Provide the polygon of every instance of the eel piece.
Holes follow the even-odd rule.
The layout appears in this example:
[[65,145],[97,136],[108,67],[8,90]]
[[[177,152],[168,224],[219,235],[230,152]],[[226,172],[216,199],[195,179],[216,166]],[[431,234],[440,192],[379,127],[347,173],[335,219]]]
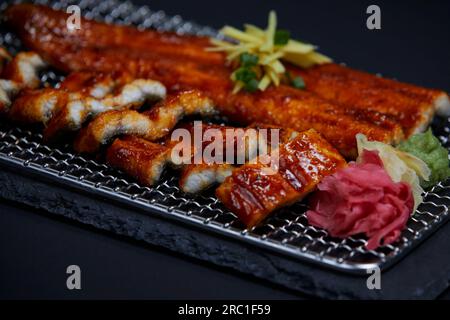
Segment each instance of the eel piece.
[[313,191],[322,178],[345,166],[346,162],[338,152],[314,130],[312,129],[300,133],[287,143],[281,144],[277,152],[272,155],[273,160],[246,164],[234,170],[216,190],[216,194],[220,201],[230,210],[237,215],[242,222],[249,228],[255,226],[277,209],[294,203],[301,200],[304,196]]
[[[152,142],[135,136],[127,136],[115,139],[107,151],[106,161],[113,166],[122,170],[145,185],[150,186],[158,181],[164,167],[169,166],[180,171],[179,187],[182,191],[193,194],[198,193],[212,186],[223,182],[226,177],[230,175],[235,166],[241,164],[236,159],[242,158],[244,163],[251,160],[269,147],[265,139],[250,133],[255,128],[239,128],[209,124],[199,124],[195,122],[176,127],[183,131],[182,139],[177,136],[168,137],[161,143]],[[231,151],[232,156],[227,159],[226,154]],[[233,129],[233,134],[225,138],[227,133],[231,133]],[[207,156],[213,153],[214,159]],[[207,138],[208,133],[214,133]]]
[[164,137],[168,134],[183,117],[190,115],[199,114],[203,116],[211,116],[217,113],[212,101],[200,92],[193,90],[179,92],[168,97],[149,110],[142,113],[132,110],[119,110],[104,112],[91,121],[87,126],[80,131],[74,143],[74,147],[77,152],[84,153],[93,153],[99,150],[102,145],[107,143],[114,137],[120,135],[136,135],[150,141],[155,141]]
[[48,125],[44,131],[44,138],[46,141],[53,140],[61,136],[65,132],[79,130],[88,119],[108,111],[115,110],[124,110],[140,108],[146,101],[154,102],[165,98],[166,94],[166,88],[159,82],[146,79],[137,79],[126,84],[115,94],[111,94],[99,99],[90,96],[73,98],[68,101],[54,117],[49,121]]

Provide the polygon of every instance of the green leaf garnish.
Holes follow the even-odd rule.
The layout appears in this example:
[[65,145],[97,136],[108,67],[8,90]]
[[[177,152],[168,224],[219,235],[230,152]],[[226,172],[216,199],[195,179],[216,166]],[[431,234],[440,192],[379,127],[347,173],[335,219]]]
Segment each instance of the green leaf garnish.
[[244,52],[241,56],[241,67],[233,73],[233,78],[237,81],[241,82],[245,90],[249,92],[253,92],[257,90],[259,83],[256,72],[252,70],[256,65],[258,61],[258,57]]
[[259,57],[256,55],[251,54],[247,52],[245,52],[240,55],[240,60],[242,68],[243,67],[252,67],[257,65],[259,60]]
[[255,78],[253,79],[252,79],[246,83],[245,84],[244,89],[249,92],[255,92],[258,88],[259,81]]
[[[286,68],[283,62],[287,62],[304,68],[308,68],[314,65],[328,63],[332,61],[330,58],[315,51],[316,46],[292,39],[289,30],[278,29],[277,17],[275,11],[270,11],[268,20],[268,24],[266,28],[261,28],[251,24],[246,24],[243,31],[231,26],[224,26],[220,32],[227,40],[221,40],[213,38],[210,40],[214,47],[204,49],[213,52],[223,52],[226,56],[227,64],[234,69],[246,67],[250,69],[257,74],[256,80],[259,80],[258,90],[264,91],[271,85],[277,86],[282,82],[300,88],[304,87],[300,79],[296,79],[294,83],[285,76]],[[251,77],[241,75],[244,81],[238,80],[236,76],[236,72],[232,72],[231,79],[234,83],[233,94],[237,93],[244,88]],[[253,87],[254,81],[248,85],[249,89]]]
[[304,89],[306,86],[303,78],[299,76],[298,76],[294,78],[291,83],[294,88],[300,89]]
[[256,73],[249,68],[245,67],[242,67],[237,70],[236,69],[235,76],[236,80],[241,81],[244,83],[247,83],[257,77]]
[[293,78],[292,77],[291,73],[287,71],[285,74],[287,80],[290,85],[295,88],[299,89],[303,89],[307,86],[306,85],[303,78],[300,76]]
[[289,42],[290,38],[290,32],[287,30],[277,29],[274,35],[274,44],[280,46],[285,45]]

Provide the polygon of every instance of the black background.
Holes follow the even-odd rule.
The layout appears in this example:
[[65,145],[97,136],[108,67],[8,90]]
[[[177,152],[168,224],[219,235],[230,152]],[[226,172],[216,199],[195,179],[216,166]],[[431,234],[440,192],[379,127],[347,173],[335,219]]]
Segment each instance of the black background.
[[[233,298],[264,299],[305,298],[297,294],[261,281],[226,270],[106,233],[40,212],[36,212],[12,203],[0,202],[0,298],[169,298],[173,299],[206,298]],[[277,11],[280,27],[291,31],[294,37],[320,45],[320,50],[340,62],[344,62],[353,67],[425,86],[439,88],[450,92],[450,1],[286,1],[229,0],[225,1],[169,1],[152,0],[148,1],[133,1],[137,4],[147,4],[153,10],[161,9],[171,15],[180,14],[183,18],[218,28],[226,24],[239,27],[247,21],[265,27],[268,11],[273,8]],[[82,270],[82,291],[67,291],[65,268],[71,264],[78,264]],[[382,14],[382,29],[371,31],[366,28],[366,7],[371,4],[380,5]],[[450,292],[442,296],[450,298]]]

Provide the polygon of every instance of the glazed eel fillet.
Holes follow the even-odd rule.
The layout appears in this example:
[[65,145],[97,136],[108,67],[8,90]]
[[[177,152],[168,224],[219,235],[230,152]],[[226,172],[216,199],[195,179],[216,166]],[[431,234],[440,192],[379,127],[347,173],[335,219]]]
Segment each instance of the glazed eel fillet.
[[5,13],[7,23],[20,37],[27,46],[36,51],[52,65],[66,72],[88,70],[108,72],[126,70],[135,78],[151,78],[164,84],[170,91],[174,89],[198,89],[212,99],[221,115],[243,125],[259,122],[292,128],[301,131],[313,128],[319,132],[347,158],[356,157],[356,133],[363,133],[370,139],[394,144],[413,133],[426,127],[436,111],[449,112],[448,96],[441,91],[431,90],[384,79],[334,64],[330,64],[305,70],[291,67],[291,72],[302,74],[307,84],[307,90],[299,90],[283,85],[252,94],[243,92],[232,94],[233,84],[230,79],[231,69],[226,65],[223,54],[204,51],[210,46],[208,38],[185,36],[148,30],[140,31],[132,27],[114,26],[82,19],[83,28],[70,33],[66,27],[67,14],[41,6],[22,4],[10,7]]
[[166,94],[166,89],[161,83],[147,79],[132,79],[126,74],[110,74],[86,72],[70,74],[61,84],[59,88],[47,88],[31,90],[24,90],[13,102],[8,115],[12,120],[28,123],[41,123],[45,124],[44,141],[53,140],[60,137],[65,133],[78,130],[88,119],[106,111],[138,108],[148,101],[152,102],[163,99]]
[[4,48],[0,47],[0,114],[7,114],[10,110],[13,99],[23,90],[32,89],[37,87],[41,84],[37,73],[42,69],[46,67],[46,63],[42,60],[40,56],[34,52],[21,52],[12,58]]
[[[186,130],[191,138],[184,141],[168,138],[162,143],[153,142],[134,136],[127,136],[115,139],[111,146],[107,150],[106,160],[111,165],[123,171],[145,185],[150,186],[158,182],[166,166],[181,170],[179,182],[181,190],[187,193],[198,193],[215,184],[223,182],[225,178],[231,174],[234,167],[233,162],[227,163],[224,152],[228,147],[233,149],[233,154],[236,158],[241,157],[245,161],[255,158],[258,153],[260,143],[266,143],[265,139],[259,142],[258,137],[246,134],[249,128],[239,128],[243,132],[233,136],[233,143],[227,146],[225,141],[222,141],[221,148],[217,148],[214,139],[202,142],[199,146],[195,144],[194,137],[196,126],[189,124],[176,128],[182,130]],[[209,124],[202,124],[198,132],[203,136],[208,129],[218,130],[224,137],[228,129],[234,130],[238,128]],[[214,159],[203,157],[204,151],[208,148],[214,149]],[[213,160],[221,158],[219,162]],[[197,155],[199,160],[195,161]]]
[[[72,33],[65,28],[66,14],[42,6],[30,5],[18,5],[10,8],[5,15],[9,23],[27,45],[36,50],[56,66],[67,71],[90,68],[99,69],[121,69],[125,67],[142,76],[148,76],[162,82],[167,86],[182,86],[204,90],[215,102],[224,114],[236,121],[246,124],[256,121],[289,126],[299,130],[313,128],[320,132],[345,155],[350,157],[355,155],[354,131],[359,131],[376,140],[394,143],[426,128],[436,112],[446,116],[450,115],[450,102],[447,93],[382,78],[335,64],[325,64],[304,70],[292,66],[288,67],[292,73],[301,75],[307,83],[306,91],[314,93],[313,97],[306,92],[296,93],[281,86],[265,94],[249,96],[242,93],[230,98],[231,84],[229,80],[230,71],[225,65],[225,58],[221,53],[205,51],[211,45],[207,37],[182,36],[171,33],[148,30],[140,31],[133,27],[115,26],[84,20],[82,29]],[[291,111],[284,115],[278,115],[278,109],[286,110],[287,106]],[[96,60],[106,59],[100,63]],[[331,102],[326,104],[323,100]]]
[[185,90],[172,94],[149,110],[141,113],[134,110],[119,110],[104,112],[99,115],[95,118],[84,128],[79,133],[74,143],[74,148],[77,152],[84,153],[94,153],[98,151],[102,145],[106,144],[114,137],[120,135],[132,135],[139,136],[150,141],[156,141],[166,136],[176,125],[183,117],[191,115],[200,115],[205,117],[217,115],[217,111],[212,101],[202,93],[196,90]]
[[298,133],[292,140],[280,145],[276,152],[272,153],[272,157],[276,156],[278,160],[269,165],[267,161],[246,164],[234,170],[216,190],[216,195],[225,206],[237,215],[242,222],[248,227],[253,227],[275,210],[292,204],[300,200],[310,192],[314,190],[317,184],[326,176],[345,166],[346,162],[338,152],[313,129]]

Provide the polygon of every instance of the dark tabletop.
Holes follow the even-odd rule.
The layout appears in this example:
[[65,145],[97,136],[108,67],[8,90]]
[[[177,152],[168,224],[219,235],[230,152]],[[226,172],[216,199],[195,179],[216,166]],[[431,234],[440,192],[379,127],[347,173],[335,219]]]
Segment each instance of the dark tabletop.
[[[146,245],[94,229],[8,202],[0,202],[0,288],[0,298],[219,298],[277,299],[294,298],[306,298],[297,294],[261,281]],[[450,92],[450,62],[449,57],[450,1],[377,1],[382,13],[382,30],[371,31],[366,28],[366,8],[373,1],[259,1],[255,0],[199,1],[185,1],[153,0],[149,1],[133,1],[138,4],[150,3],[150,9],[163,9],[169,14],[179,14],[188,19],[218,28],[225,24],[240,26],[247,21],[264,26],[269,9],[277,9],[280,27],[291,30],[294,37],[321,45],[321,50],[339,62],[345,62],[353,67],[425,86],[439,88]],[[79,265],[82,271],[82,291],[69,291],[66,287],[66,267],[72,264]],[[450,299],[450,289],[440,297]]]

